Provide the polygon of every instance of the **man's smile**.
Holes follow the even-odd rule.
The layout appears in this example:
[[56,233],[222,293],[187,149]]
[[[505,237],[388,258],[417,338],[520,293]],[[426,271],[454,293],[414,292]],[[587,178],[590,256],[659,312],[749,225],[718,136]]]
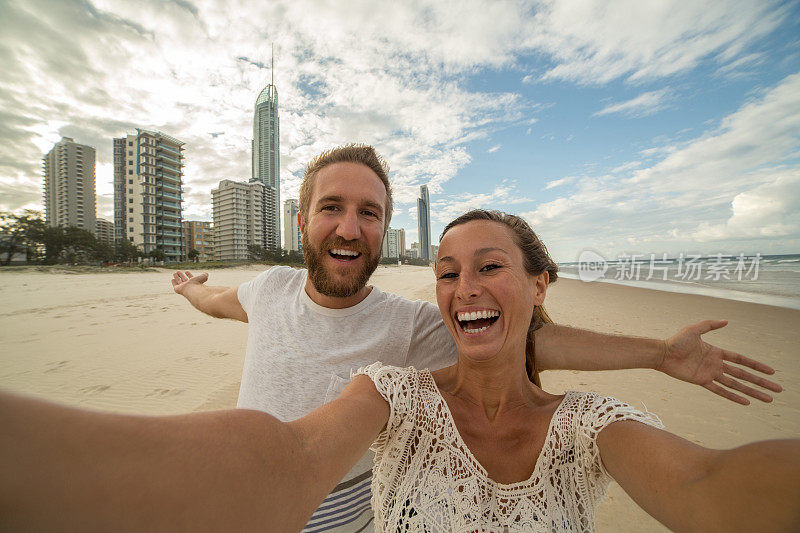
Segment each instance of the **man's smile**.
[[346,263],[351,262],[359,258],[362,254],[354,250],[345,249],[341,248],[335,248],[328,250],[328,255],[332,258],[337,261]]

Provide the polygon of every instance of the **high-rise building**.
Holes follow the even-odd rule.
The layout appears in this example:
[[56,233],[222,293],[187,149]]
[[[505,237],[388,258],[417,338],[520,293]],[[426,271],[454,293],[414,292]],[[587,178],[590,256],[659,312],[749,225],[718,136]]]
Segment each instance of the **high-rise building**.
[[431,260],[430,219],[430,203],[428,189],[425,184],[420,187],[420,196],[417,200],[418,216],[418,231],[420,250],[420,259]]
[[94,234],[96,225],[95,170],[96,151],[93,147],[76,143],[73,138],[63,137],[43,158],[43,202],[47,224],[54,227],[79,227]]
[[104,219],[96,218],[96,224],[95,235],[98,241],[113,246],[115,241],[115,232],[113,223]]
[[398,229],[388,228],[385,233],[382,245],[381,258],[399,258],[405,255],[404,244],[404,229]]
[[397,249],[398,247],[399,258],[405,256],[405,230],[401,228],[396,230],[397,232]]
[[301,236],[298,222],[299,204],[298,199],[288,199],[284,202],[283,213],[284,237],[284,249],[288,251],[302,251],[302,246]]
[[182,205],[183,147],[185,143],[161,132],[137,129],[137,133],[114,139],[114,152],[115,230],[117,239],[126,239],[135,244],[145,255],[160,249],[169,261],[182,260]]
[[271,82],[261,92],[256,99],[254,112],[252,150],[252,179],[263,183],[265,187],[266,200],[264,204],[263,225],[263,248],[280,249],[280,176],[278,95],[274,80],[274,68]]
[[186,259],[191,260],[188,255],[193,249],[198,252],[197,260],[202,261],[209,261],[214,259],[213,227],[211,222],[205,221],[190,221],[184,220],[182,224],[183,238]]
[[219,260],[245,260],[249,258],[248,249],[249,245],[263,246],[263,221],[264,203],[266,198],[265,187],[260,181],[252,180],[248,183],[222,180],[216,189],[212,189],[214,259]]

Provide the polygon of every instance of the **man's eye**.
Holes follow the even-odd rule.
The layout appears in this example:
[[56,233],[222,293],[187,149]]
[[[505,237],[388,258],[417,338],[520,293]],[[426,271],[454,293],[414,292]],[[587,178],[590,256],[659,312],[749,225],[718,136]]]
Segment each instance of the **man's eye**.
[[484,272],[494,270],[494,269],[501,268],[501,265],[497,264],[487,264],[480,269],[480,271]]
[[458,274],[454,272],[449,272],[447,273],[441,274],[438,279],[450,279],[457,278]]
[[368,210],[363,210],[362,213],[363,215],[372,217],[377,218],[378,218],[377,212],[376,214],[375,212]]
[[338,206],[332,205],[327,205],[321,208],[323,209],[320,210],[327,211],[333,211],[338,210]]

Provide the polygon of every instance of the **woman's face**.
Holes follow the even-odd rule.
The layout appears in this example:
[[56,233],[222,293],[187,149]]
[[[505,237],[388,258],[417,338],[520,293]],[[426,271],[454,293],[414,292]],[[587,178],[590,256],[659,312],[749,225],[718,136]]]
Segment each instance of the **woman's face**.
[[490,360],[504,348],[524,350],[534,305],[541,305],[544,299],[547,282],[547,273],[532,277],[525,270],[521,251],[514,242],[512,230],[502,223],[491,221],[472,221],[454,227],[446,233],[440,244],[436,266],[437,282],[436,286],[437,302],[444,321],[454,338],[460,355],[475,360]]

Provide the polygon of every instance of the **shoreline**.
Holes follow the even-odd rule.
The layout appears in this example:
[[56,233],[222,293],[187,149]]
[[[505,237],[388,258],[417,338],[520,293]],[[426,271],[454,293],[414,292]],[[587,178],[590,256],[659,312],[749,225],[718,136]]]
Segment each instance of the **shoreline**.
[[614,279],[600,279],[589,282],[584,282],[580,280],[578,275],[570,272],[559,272],[559,279],[568,279],[585,283],[606,283],[673,293],[699,295],[713,298],[766,305],[796,310],[800,310],[800,298],[763,293],[744,291],[739,291],[732,289],[711,287],[684,283],[640,280],[623,281]]

